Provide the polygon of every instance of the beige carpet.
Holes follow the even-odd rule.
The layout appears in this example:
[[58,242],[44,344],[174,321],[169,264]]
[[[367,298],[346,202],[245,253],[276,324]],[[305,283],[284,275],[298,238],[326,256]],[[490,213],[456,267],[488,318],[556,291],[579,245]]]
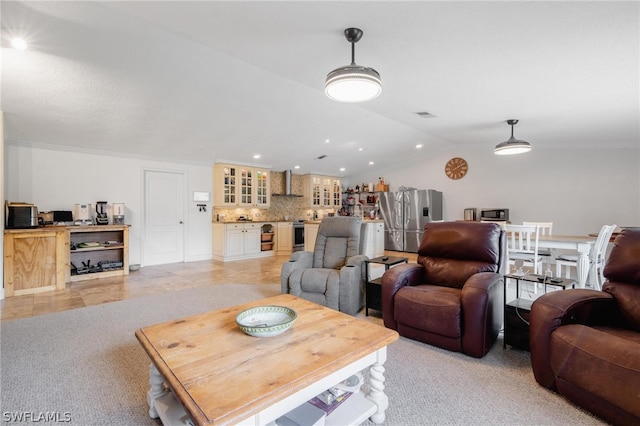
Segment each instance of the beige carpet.
[[[149,360],[135,338],[134,331],[143,326],[278,294],[280,285],[257,285],[227,284],[188,289],[13,321],[3,321],[0,325],[0,408],[3,424],[63,424],[67,418],[75,425],[156,425],[160,422],[148,418],[146,400]],[[542,388],[535,383],[530,367],[528,353],[515,350],[503,350],[500,340],[484,359],[471,358],[402,338],[389,348],[386,370],[386,390],[390,400],[386,425],[465,424],[596,425],[604,423],[559,396]],[[51,415],[60,422],[15,422],[17,418],[36,419]]]

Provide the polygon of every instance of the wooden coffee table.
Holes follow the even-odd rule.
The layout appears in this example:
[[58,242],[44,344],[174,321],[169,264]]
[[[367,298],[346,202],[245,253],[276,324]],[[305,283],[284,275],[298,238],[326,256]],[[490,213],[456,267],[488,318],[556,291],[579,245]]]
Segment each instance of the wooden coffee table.
[[[369,367],[369,380],[359,394],[352,395],[326,419],[326,424],[357,424],[369,417],[376,423],[384,422],[388,399],[384,392],[384,363],[386,359],[386,347],[398,338],[397,332],[290,295],[280,295],[258,301],[142,328],[136,331],[135,335],[152,361],[149,376],[151,388],[148,393],[149,413],[152,418],[160,417],[164,424],[183,424],[188,417],[196,425],[268,424],[322,392],[356,373]],[[235,316],[245,309],[261,305],[278,305],[290,307],[297,312],[298,317],[292,328],[275,337],[261,338],[246,335],[235,325]]]

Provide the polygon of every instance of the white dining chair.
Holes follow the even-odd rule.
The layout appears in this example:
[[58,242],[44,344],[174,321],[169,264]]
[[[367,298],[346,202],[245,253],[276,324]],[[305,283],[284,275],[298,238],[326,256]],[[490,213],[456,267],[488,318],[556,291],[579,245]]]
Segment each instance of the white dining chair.
[[[539,228],[539,236],[549,236],[553,235],[553,222],[537,222],[523,221],[523,225],[528,226],[533,226],[537,225]],[[555,251],[552,249],[541,249],[538,254],[543,257],[543,263],[546,263],[545,274],[547,271],[551,272],[551,262],[555,255]]]
[[[617,225],[603,225],[599,233],[595,243],[590,252],[590,271],[594,272],[593,282],[596,289],[601,289],[605,279],[603,273],[605,263],[606,251],[611,237]],[[564,254],[556,257],[556,277],[562,277],[562,268],[565,267],[565,274],[566,278],[570,278],[571,274],[571,267],[577,268],[578,255]]]
[[513,264],[517,260],[522,260],[526,266],[533,266],[533,274],[540,274],[542,267],[542,259],[538,250],[540,228],[536,225],[518,225],[506,224],[505,229],[507,233],[507,249],[509,264]]

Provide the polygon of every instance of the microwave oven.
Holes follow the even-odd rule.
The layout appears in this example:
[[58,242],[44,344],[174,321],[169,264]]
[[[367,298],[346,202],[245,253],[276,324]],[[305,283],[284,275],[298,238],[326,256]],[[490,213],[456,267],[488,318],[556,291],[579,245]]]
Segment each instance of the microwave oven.
[[481,220],[502,221],[509,221],[509,209],[497,208],[495,209],[482,209],[480,216]]
[[37,228],[38,226],[38,211],[36,206],[32,204],[22,203],[7,203],[5,212],[6,216],[6,229]]

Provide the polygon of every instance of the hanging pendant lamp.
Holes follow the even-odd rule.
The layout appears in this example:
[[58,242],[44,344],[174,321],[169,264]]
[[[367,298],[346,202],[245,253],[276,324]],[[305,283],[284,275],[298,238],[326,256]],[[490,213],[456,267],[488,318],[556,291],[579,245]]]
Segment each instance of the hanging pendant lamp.
[[524,153],[528,152],[532,149],[530,143],[522,140],[515,139],[513,135],[513,126],[518,123],[519,120],[515,119],[507,120],[507,124],[511,126],[511,137],[506,141],[498,144],[495,148],[494,153],[497,155],[510,155]]
[[333,70],[327,75],[325,85],[325,93],[330,99],[341,102],[352,103],[362,102],[371,100],[379,96],[382,90],[382,85],[379,73],[375,69],[361,66],[355,63],[355,45],[362,37],[363,31],[357,28],[348,28],[344,31],[347,41],[351,43],[352,57],[350,65],[344,66]]

